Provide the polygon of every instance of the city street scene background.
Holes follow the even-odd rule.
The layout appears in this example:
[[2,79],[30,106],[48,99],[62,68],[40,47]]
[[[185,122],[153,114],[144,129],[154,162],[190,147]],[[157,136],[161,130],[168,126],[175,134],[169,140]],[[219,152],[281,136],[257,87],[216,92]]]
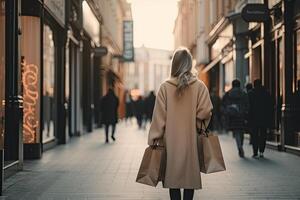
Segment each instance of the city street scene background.
[[[0,199],[9,200],[144,200],[169,199],[169,192],[160,182],[156,188],[136,183],[136,179],[147,143],[156,97],[162,83],[170,78],[172,58],[176,49],[184,47],[192,54],[193,72],[208,88],[213,107],[209,130],[219,138],[227,171],[202,175],[202,190],[195,190],[194,199],[284,199],[291,200],[300,198],[300,0],[0,0]],[[240,131],[232,131],[231,115],[233,111],[230,102],[237,89],[246,99],[247,114]]]

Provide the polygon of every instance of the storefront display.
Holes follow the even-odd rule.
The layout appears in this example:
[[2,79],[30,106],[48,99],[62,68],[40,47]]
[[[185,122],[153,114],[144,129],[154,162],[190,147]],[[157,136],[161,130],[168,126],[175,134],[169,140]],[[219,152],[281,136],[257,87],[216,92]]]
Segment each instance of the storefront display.
[[43,50],[44,54],[43,61],[43,132],[42,130],[43,136],[43,143],[45,143],[51,141],[55,139],[55,133],[54,128],[55,124],[54,120],[55,110],[55,97],[54,99],[55,93],[55,49],[53,37],[53,32],[49,26],[44,24]]
[[23,104],[23,140],[24,144],[38,144],[40,141],[40,134],[39,136],[40,128],[40,94],[39,90],[40,86],[40,36],[40,20],[38,17],[26,16],[22,16],[21,19],[22,28],[21,45],[21,60],[22,82],[22,92],[24,101]]

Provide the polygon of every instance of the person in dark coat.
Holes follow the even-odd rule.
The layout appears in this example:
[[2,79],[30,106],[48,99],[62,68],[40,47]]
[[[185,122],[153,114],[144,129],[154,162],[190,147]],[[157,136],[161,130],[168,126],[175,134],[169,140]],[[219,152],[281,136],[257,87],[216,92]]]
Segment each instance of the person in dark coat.
[[[247,126],[248,130],[247,131],[249,134],[249,144],[252,145],[252,137],[251,128],[249,122],[249,117],[248,115],[247,122]],[[253,84],[251,83],[247,83],[246,86],[246,91],[248,95],[249,93],[253,88]],[[249,98],[249,95],[248,96]]]
[[109,88],[108,93],[103,97],[101,101],[102,119],[102,123],[104,124],[105,128],[105,132],[106,138],[105,142],[108,143],[109,141],[108,136],[109,132],[109,128],[111,125],[112,129],[112,133],[111,137],[114,142],[115,140],[115,135],[114,137],[116,125],[118,121],[118,112],[119,100],[117,96],[115,94],[113,90],[114,89]]
[[227,130],[228,130],[232,131],[235,138],[239,154],[240,157],[244,157],[243,143],[244,137],[244,132],[246,128],[246,124],[245,123],[249,108],[249,102],[247,94],[240,87],[240,81],[236,79],[232,81],[232,89],[231,89],[227,92],[225,94],[222,101],[223,110],[228,122],[227,126]]
[[142,96],[139,96],[135,103],[135,114],[137,121],[139,129],[141,129],[143,124],[143,120],[145,111],[145,108],[144,103],[145,103]]
[[128,120],[130,120],[130,119],[133,115],[133,101],[131,95],[129,91],[126,91],[125,96],[125,111],[126,113],[125,118],[126,122]]
[[250,110],[249,111],[249,123],[251,127],[252,133],[253,155],[254,159],[258,157],[258,149],[260,153],[260,157],[263,157],[264,150],[265,150],[267,135],[267,128],[271,128],[272,122],[273,116],[272,118],[273,102],[271,96],[264,86],[262,86],[262,83],[260,79],[258,79],[254,81],[254,89],[252,89],[249,93]]
[[154,93],[154,91],[151,91],[149,95],[146,99],[145,102],[146,116],[147,122],[149,119],[150,123],[152,121],[152,117],[155,103],[156,97]]

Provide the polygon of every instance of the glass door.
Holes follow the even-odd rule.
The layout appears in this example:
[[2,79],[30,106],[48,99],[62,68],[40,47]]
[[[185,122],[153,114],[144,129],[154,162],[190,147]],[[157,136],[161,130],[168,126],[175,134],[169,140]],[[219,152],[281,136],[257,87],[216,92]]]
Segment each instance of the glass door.
[[55,140],[55,133],[54,129],[55,123],[54,117],[55,113],[55,61],[55,48],[54,43],[53,32],[48,25],[44,25],[43,50],[44,48],[43,67],[43,132],[42,130],[43,136],[43,143],[47,143],[51,141]]
[[78,45],[76,44],[72,41],[70,41],[70,62],[69,60],[70,66],[69,65],[70,75],[70,97],[69,110],[70,114],[69,116],[70,130],[70,134],[71,136],[76,135],[80,135],[81,129],[81,120],[80,116],[81,110],[81,82],[80,59],[80,54]]
[[71,136],[70,127],[70,55],[69,44],[66,48],[66,60],[64,76],[65,75],[64,81],[65,79],[64,87],[65,95],[64,100],[65,118],[65,130],[67,134],[67,136]]

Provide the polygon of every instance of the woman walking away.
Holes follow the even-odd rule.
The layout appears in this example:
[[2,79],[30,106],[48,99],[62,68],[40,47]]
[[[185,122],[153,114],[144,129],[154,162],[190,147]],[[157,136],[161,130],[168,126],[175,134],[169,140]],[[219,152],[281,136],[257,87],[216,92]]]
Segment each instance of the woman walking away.
[[156,99],[151,126],[149,131],[148,144],[152,145],[158,140],[163,140],[167,152],[165,177],[163,183],[164,188],[169,188],[169,191],[171,200],[181,200],[181,195],[180,188],[184,189],[184,200],[192,200],[194,195],[194,189],[201,189],[201,182],[200,171],[197,147],[197,129],[201,129],[201,121],[205,121],[207,126],[211,117],[212,105],[207,88],[202,81],[198,80],[192,73],[192,57],[189,51],[183,47],[175,51],[172,59],[171,78],[161,85]]

